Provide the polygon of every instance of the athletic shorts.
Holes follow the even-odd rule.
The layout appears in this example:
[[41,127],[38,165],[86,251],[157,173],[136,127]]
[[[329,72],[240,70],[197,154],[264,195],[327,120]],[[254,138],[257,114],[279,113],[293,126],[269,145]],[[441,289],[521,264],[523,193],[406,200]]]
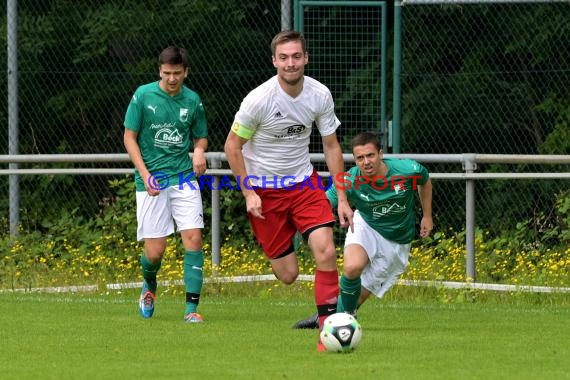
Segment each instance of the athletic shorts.
[[407,267],[411,244],[400,244],[392,241],[385,238],[367,224],[357,210],[353,216],[354,228],[354,233],[349,229],[346,236],[345,243],[345,247],[352,244],[357,244],[363,247],[367,254],[370,262],[365,267],[361,276],[361,282],[362,286],[381,299],[384,295],[397,280]]
[[174,231],[174,223],[176,223],[177,231],[192,229],[201,229],[204,227],[203,216],[203,210],[201,194],[197,182],[191,181],[193,189],[186,182],[181,190],[178,184],[162,190],[157,196],[151,196],[145,191],[136,191],[137,217],[137,240],[140,241],[146,238],[159,238],[171,235]]
[[262,214],[266,219],[255,218],[248,213],[251,226],[258,242],[269,259],[279,258],[293,252],[293,238],[298,230],[302,233],[309,232],[322,226],[333,227],[335,220],[330,203],[323,190],[317,184],[318,176],[315,171],[310,178],[310,185],[299,183],[294,188],[282,189],[268,189],[256,188],[255,190],[262,202]]

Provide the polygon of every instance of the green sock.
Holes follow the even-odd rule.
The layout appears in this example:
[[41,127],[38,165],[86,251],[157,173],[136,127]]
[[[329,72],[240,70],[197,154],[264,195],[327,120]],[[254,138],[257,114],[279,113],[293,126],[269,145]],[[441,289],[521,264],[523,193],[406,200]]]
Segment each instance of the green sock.
[[185,314],[196,312],[199,303],[200,295],[203,283],[203,272],[204,256],[202,250],[198,251],[186,251],[184,258],[184,279],[186,295],[186,310]]
[[145,254],[142,254],[140,259],[142,275],[149,289],[153,293],[155,293],[157,288],[157,273],[161,266],[161,260],[157,263],[153,263],[149,261]]
[[358,300],[361,293],[361,280],[359,276],[355,279],[349,279],[343,274],[340,280],[340,296],[338,302],[337,308],[337,312],[347,312],[354,313],[358,306]]

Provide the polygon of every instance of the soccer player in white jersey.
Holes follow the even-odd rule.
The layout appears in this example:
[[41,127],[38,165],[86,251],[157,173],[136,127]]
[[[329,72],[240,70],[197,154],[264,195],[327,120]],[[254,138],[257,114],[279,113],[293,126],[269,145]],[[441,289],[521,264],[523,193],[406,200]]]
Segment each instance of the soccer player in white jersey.
[[[189,323],[203,322],[203,318],[197,311],[203,280],[202,272],[204,260],[201,231],[204,226],[201,194],[195,177],[206,172],[205,152],[207,148],[207,125],[204,108],[200,96],[183,84],[188,72],[188,57],[186,49],[173,46],[164,49],[159,56],[159,70],[160,80],[138,87],[127,109],[124,124],[124,144],[135,169],[137,216],[137,240],[144,240],[145,253],[141,255],[141,267],[144,280],[139,301],[139,312],[143,318],[153,317],[157,283],[157,276],[166,247],[167,237],[174,232],[174,222],[179,231],[185,251],[184,258],[184,277],[186,302],[184,320]],[[191,160],[189,154],[193,147],[193,155]]]
[[[242,190],[250,223],[256,238],[270,262],[275,276],[284,283],[291,284],[297,279],[299,268],[292,240],[298,230],[308,243],[316,262],[315,285],[314,290],[319,326],[327,316],[336,312],[338,292],[338,272],[333,234],[334,216],[324,192],[324,188],[310,160],[309,145],[312,127],[314,122],[322,139],[324,153],[329,171],[334,178],[344,170],[342,151],[337,139],[336,131],[340,124],[335,114],[332,96],[328,88],[314,79],[304,75],[304,68],[308,61],[306,42],[302,34],[294,31],[284,31],[277,34],[271,42],[272,62],[277,71],[276,75],[252,91],[243,99],[225,143],[225,152],[231,168]],[[338,216],[343,227],[352,226],[353,213],[348,204],[344,190],[338,190]],[[316,350],[325,351],[319,340]]]
[[[419,194],[423,216],[420,223],[419,235],[426,238],[433,230],[432,207],[432,185],[427,169],[416,161],[408,159],[383,159],[383,154],[376,134],[365,132],[355,136],[352,141],[352,148],[356,166],[351,168],[345,176],[339,188],[344,189],[350,205],[355,208],[354,221],[354,230],[347,231],[344,248],[344,271],[340,280],[340,294],[337,311],[355,314],[358,307],[372,294],[381,299],[404,271],[407,266],[411,243],[415,236],[415,193]],[[317,328],[317,316],[314,315],[296,323],[293,328]],[[336,205],[338,189],[332,187],[325,192],[332,205]]]

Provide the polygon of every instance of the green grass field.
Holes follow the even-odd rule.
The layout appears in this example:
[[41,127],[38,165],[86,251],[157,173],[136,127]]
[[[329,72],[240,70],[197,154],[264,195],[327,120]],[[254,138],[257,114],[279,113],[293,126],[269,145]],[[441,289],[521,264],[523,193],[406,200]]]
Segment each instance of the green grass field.
[[0,332],[0,379],[232,379],[570,379],[570,307],[567,295],[486,295],[473,302],[443,301],[437,290],[406,289],[398,285],[385,300],[372,299],[358,313],[363,329],[363,338],[357,350],[349,354],[316,353],[317,331],[291,330],[293,322],[313,312],[312,291],[302,286],[268,295],[258,289],[273,285],[229,284],[222,291],[205,293],[200,308],[207,322],[197,325],[183,324],[183,296],[159,293],[154,317],[146,321],[138,316],[136,301],[139,292],[135,289],[105,294],[0,293],[0,309],[2,324]]

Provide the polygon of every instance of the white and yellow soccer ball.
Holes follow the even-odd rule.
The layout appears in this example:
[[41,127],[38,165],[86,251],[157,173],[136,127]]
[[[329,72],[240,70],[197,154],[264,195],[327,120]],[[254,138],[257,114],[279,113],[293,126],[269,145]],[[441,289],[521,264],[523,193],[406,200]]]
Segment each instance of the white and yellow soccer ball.
[[336,313],[327,317],[324,322],[320,335],[321,341],[327,350],[333,352],[350,352],[356,348],[360,342],[362,335],[362,328],[360,324],[352,315],[345,313]]

